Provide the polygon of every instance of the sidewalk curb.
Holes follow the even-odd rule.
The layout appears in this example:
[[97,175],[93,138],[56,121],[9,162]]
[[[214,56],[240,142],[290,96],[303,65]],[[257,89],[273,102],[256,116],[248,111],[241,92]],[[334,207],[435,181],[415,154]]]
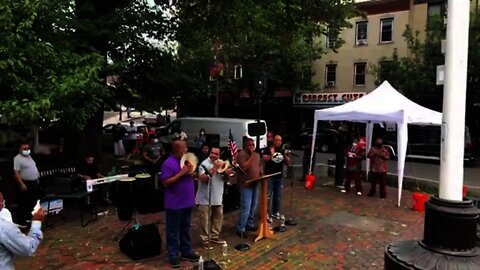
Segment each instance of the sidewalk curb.
[[[403,185],[403,190],[409,190],[411,191],[417,187],[417,182],[419,188],[423,191],[432,194],[438,194],[439,182],[431,179],[419,178],[408,176],[404,176]],[[322,163],[317,163],[315,166],[315,174],[318,177],[328,177],[335,178],[335,165],[330,165]],[[289,166],[288,170],[287,170],[289,174],[288,177],[298,178],[302,176],[302,165],[295,165],[293,166]],[[468,193],[467,197],[472,197],[475,199],[480,198],[480,187],[467,185]],[[393,173],[387,173],[387,185],[393,187],[398,188],[398,181],[397,174]],[[365,175],[366,171],[362,170],[363,179],[365,179]]]

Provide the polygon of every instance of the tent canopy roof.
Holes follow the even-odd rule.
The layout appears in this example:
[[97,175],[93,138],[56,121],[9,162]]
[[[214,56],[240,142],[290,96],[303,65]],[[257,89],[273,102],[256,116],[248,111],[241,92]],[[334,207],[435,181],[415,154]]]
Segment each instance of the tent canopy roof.
[[407,123],[425,125],[440,125],[442,121],[442,114],[419,105],[404,96],[396,90],[385,80],[381,85],[369,94],[361,98],[343,105],[339,106],[315,111],[315,119],[320,120],[342,121],[343,120],[355,122],[388,122],[399,123],[404,121]]

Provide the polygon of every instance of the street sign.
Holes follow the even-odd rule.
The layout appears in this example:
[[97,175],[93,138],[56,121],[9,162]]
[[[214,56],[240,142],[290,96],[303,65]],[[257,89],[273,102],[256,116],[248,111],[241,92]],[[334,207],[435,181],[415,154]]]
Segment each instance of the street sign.
[[436,69],[436,85],[444,85],[445,71],[445,66],[443,65],[438,65]]

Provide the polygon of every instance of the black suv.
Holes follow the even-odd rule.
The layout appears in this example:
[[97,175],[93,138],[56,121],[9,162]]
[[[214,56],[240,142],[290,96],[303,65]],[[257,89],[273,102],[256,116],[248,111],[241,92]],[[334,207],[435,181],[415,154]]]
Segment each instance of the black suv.
[[[439,126],[428,126],[408,125],[408,131],[407,158],[431,160],[440,160],[440,151],[441,130]],[[475,160],[474,150],[471,141],[468,127],[465,128],[465,138],[464,161],[467,162],[471,162]],[[397,157],[397,138],[396,133],[386,134],[383,139],[384,145],[391,146],[392,157]]]
[[[317,149],[321,152],[330,153],[334,151],[336,147],[336,142],[338,134],[336,130],[328,128],[318,128],[317,131],[315,143]],[[298,134],[285,135],[283,139],[284,144],[288,144],[291,149],[296,149],[301,150],[303,145],[308,139],[312,137],[313,128],[306,128],[301,130]]]

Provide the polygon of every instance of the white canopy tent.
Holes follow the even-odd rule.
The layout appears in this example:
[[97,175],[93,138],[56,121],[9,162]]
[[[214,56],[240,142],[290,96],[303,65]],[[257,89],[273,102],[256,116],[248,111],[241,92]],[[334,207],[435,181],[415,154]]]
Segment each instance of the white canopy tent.
[[[397,163],[398,183],[398,206],[400,206],[406,153],[408,138],[408,124],[429,125],[441,125],[442,121],[442,114],[438,112],[428,109],[417,104],[407,98],[394,89],[386,80],[381,85],[369,94],[357,100],[339,106],[315,111],[314,120],[313,134],[316,134],[318,121],[346,121],[367,123],[366,137],[367,143],[367,154],[371,146],[373,129],[374,123],[395,123],[397,126],[397,155],[398,159]],[[315,141],[313,139],[311,157],[313,157],[314,145]],[[369,167],[369,161],[367,158],[367,174]],[[312,165],[310,163],[310,171]]]

